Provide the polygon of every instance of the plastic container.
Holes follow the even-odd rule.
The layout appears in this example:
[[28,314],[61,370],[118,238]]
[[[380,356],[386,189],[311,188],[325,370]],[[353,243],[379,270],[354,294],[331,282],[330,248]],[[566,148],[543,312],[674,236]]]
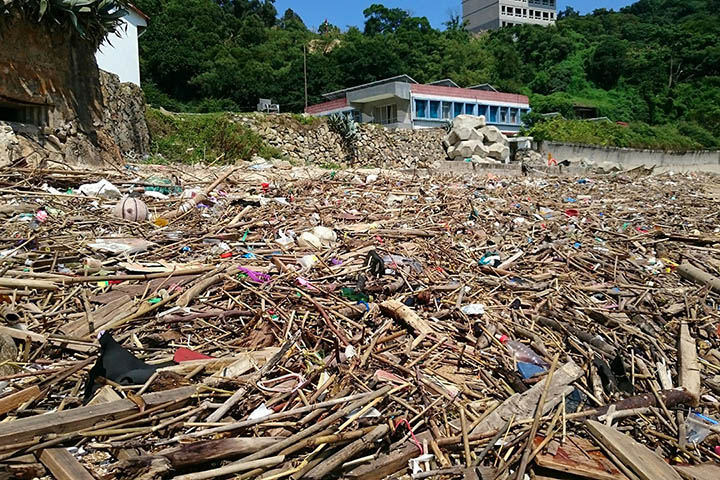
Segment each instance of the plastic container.
[[708,437],[711,432],[711,428],[718,425],[720,423],[713,419],[697,413],[693,412],[688,417],[685,422],[687,434],[687,441],[693,443],[700,444]]
[[529,347],[522,343],[511,339],[505,335],[496,335],[500,342],[507,347],[510,352],[515,358],[517,362],[521,362],[528,363],[544,367],[549,365]]

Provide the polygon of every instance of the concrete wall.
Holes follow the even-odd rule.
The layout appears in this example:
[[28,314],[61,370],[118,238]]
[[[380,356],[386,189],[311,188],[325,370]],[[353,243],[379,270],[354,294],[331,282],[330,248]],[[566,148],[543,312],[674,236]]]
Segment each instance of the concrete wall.
[[97,64],[100,69],[113,73],[119,76],[121,82],[130,82],[140,86],[139,48],[138,43],[138,26],[142,27],[146,26],[146,21],[134,11],[130,11],[129,15],[123,18],[124,25],[113,34],[101,45],[96,53]]
[[720,151],[669,152],[654,150],[646,150],[606,147],[601,147],[553,142],[542,142],[539,149],[545,157],[550,152],[557,161],[586,159],[596,164],[606,162],[618,163],[625,168],[631,168],[642,165],[649,167],[654,165],[658,171],[673,169],[677,171],[690,170],[720,171]]

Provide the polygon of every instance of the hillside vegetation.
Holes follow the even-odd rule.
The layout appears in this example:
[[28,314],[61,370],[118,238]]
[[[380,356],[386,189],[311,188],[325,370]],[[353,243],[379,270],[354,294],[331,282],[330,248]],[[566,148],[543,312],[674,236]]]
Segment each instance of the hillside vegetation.
[[[534,113],[560,112],[567,120],[574,117],[573,105],[596,106],[599,115],[631,124],[631,130],[608,136],[607,128],[565,127],[564,138],[610,144],[659,147],[665,135],[667,148],[718,148],[720,140],[720,0],[642,0],[618,12],[599,10],[583,17],[569,8],[560,14],[556,27],[518,26],[477,36],[466,33],[459,18],[450,18],[443,30],[432,28],[427,19],[376,4],[365,10],[365,28],[351,28],[345,32],[330,24],[322,25],[319,32],[308,31],[301,18],[290,9],[279,16],[271,0],[136,0],[136,4],[151,17],[150,27],[141,38],[142,70],[148,102],[175,111],[209,112],[253,110],[259,97],[273,98],[286,111],[301,112],[304,106],[303,73],[303,46],[307,48],[308,89],[311,103],[322,100],[321,93],[405,73],[421,83],[450,77],[462,86],[490,83],[502,90],[530,95]],[[531,115],[534,131],[553,139],[554,130],[537,124],[540,115]],[[617,138],[632,132],[632,140]],[[587,128],[597,130],[588,136]]]

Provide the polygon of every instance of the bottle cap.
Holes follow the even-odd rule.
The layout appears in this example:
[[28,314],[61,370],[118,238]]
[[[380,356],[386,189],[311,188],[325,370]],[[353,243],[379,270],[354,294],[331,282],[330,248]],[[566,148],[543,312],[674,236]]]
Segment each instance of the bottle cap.
[[495,336],[497,337],[502,344],[506,343],[509,339],[510,338],[506,335],[499,335],[499,334]]

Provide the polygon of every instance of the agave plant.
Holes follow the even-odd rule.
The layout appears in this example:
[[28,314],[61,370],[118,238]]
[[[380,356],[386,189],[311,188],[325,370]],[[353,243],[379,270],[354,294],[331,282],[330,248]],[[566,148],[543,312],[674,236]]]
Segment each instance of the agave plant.
[[4,9],[0,7],[0,11],[8,12],[12,9],[16,9],[31,17],[35,18],[39,21],[49,21],[61,25],[69,22],[81,37],[100,43],[108,33],[115,31],[121,23],[120,19],[128,14],[126,0],[2,0]]
[[349,116],[338,114],[333,114],[328,117],[328,122],[330,130],[340,136],[343,148],[346,154],[347,160],[349,163],[353,163],[357,159],[358,153],[359,133],[357,127],[357,123]]

